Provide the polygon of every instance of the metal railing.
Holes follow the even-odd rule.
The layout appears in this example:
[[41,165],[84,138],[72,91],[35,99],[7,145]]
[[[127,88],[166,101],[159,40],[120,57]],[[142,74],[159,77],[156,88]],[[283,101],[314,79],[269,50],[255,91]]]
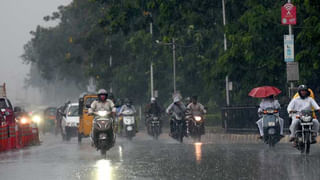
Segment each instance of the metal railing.
[[[257,115],[258,107],[259,106],[252,106],[248,105],[250,106],[230,106],[221,108],[222,127],[225,128],[226,132],[258,132],[256,122],[259,118],[258,113]],[[287,105],[283,105],[279,112],[280,116],[280,117],[284,119],[284,129],[287,131],[291,121],[289,118],[287,111],[286,112]]]

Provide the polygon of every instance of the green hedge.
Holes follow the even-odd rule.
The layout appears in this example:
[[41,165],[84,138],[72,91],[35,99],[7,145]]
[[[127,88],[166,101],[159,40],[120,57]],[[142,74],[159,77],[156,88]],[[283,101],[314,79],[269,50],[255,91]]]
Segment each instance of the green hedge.
[[219,113],[216,113],[212,114],[208,114],[204,117],[206,118],[205,121],[205,125],[208,126],[222,126],[221,114]]

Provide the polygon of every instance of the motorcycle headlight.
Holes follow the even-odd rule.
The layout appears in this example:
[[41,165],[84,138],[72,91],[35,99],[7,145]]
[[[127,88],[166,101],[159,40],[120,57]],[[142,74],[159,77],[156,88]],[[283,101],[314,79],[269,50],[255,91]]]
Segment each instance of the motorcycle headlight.
[[201,121],[202,118],[199,116],[194,116],[194,119],[197,121]]
[[310,122],[312,119],[312,117],[310,116],[302,116],[301,120],[302,118],[302,121],[306,122]]
[[106,116],[107,115],[107,111],[98,111],[98,115],[101,116]]

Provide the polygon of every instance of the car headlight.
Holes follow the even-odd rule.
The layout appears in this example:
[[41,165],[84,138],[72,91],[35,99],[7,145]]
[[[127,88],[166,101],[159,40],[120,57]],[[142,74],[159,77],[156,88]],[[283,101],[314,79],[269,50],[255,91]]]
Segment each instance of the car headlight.
[[26,124],[28,122],[26,118],[23,118],[19,121],[23,124]]
[[202,117],[201,119],[201,116],[194,116],[194,119],[197,121],[201,121]]
[[40,123],[41,119],[39,116],[34,116],[33,118],[32,116],[32,121],[36,123]]

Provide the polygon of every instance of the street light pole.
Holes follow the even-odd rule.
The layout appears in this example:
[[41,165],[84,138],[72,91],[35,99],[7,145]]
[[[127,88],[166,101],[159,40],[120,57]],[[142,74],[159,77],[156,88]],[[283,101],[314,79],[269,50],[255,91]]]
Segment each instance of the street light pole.
[[173,80],[174,94],[176,93],[176,66],[175,51],[175,38],[173,38],[172,40],[172,44],[173,48],[172,46],[173,52]]
[[[151,88],[150,86],[151,92],[151,98],[155,97],[154,96],[154,85],[153,70],[153,54],[151,54],[151,58],[150,71],[150,82],[151,80],[150,84]],[[153,40],[153,24],[154,23],[150,22],[150,29],[151,39],[151,43]],[[151,53],[153,53],[153,43],[150,45],[152,46],[151,49],[152,49]]]
[[[228,107],[230,103],[229,92],[229,79],[228,74],[225,79],[226,83],[225,81],[226,85],[226,103]],[[223,20],[223,24],[225,27],[226,23],[225,10],[225,0],[222,0],[222,6]],[[224,51],[227,51],[227,43],[226,34],[224,31]]]

